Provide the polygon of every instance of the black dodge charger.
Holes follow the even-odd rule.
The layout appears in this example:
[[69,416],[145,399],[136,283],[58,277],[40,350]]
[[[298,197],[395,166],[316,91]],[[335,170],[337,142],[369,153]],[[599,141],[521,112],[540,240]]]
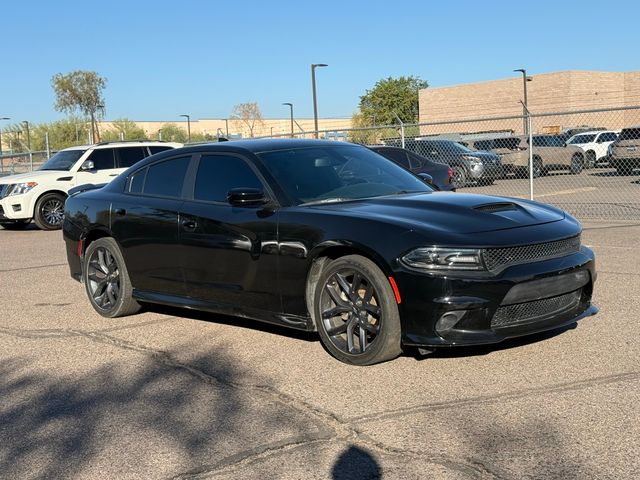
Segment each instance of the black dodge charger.
[[428,349],[442,346],[486,344],[567,325],[596,312],[591,300],[596,273],[593,251],[581,244],[581,225],[560,209],[526,200],[434,191],[418,177],[366,148],[349,144],[312,140],[253,140],[194,146],[161,153],[139,162],[102,189],[86,185],[67,199],[63,229],[71,275],[84,283],[92,307],[106,318],[135,314],[144,303],[156,303],[224,313],[317,332],[327,350],[342,362],[365,365],[392,359],[407,345]]

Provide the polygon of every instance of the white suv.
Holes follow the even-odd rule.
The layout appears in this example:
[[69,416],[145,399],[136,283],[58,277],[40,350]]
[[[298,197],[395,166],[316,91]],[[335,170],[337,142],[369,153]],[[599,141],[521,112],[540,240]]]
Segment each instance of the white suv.
[[581,148],[585,153],[585,168],[593,168],[598,162],[608,161],[608,148],[618,137],[618,132],[614,131],[605,131],[588,131],[577,134],[568,139],[566,143]]
[[135,142],[105,142],[94,145],[73,147],[62,150],[54,155],[36,171],[4,177],[0,177],[0,226],[10,230],[23,229],[33,220],[40,229],[47,230],[60,229],[63,217],[64,204],[68,191],[73,187],[84,184],[103,184],[109,182],[132,165],[148,156],[165,150],[182,147],[182,144],[151,141],[137,141]]

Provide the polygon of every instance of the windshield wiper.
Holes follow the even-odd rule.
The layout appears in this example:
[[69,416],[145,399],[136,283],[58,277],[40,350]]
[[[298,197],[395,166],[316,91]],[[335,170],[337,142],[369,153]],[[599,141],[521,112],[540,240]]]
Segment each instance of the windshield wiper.
[[331,198],[327,198],[313,201],[306,202],[299,205],[300,206],[308,206],[321,204],[334,203],[338,203],[347,201],[352,200],[356,200],[352,198],[332,197]]

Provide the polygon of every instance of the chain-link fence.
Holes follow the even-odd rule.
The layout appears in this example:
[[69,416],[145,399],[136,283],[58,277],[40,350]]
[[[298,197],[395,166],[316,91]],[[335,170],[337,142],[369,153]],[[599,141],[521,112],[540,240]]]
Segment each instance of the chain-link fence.
[[[533,113],[529,116],[481,118],[441,123],[404,124],[353,129],[321,130],[293,134],[299,138],[323,138],[369,145],[383,145],[403,147],[431,161],[450,165],[458,191],[528,198],[552,204],[564,209],[581,219],[640,220],[640,139],[640,107],[543,113]],[[429,161],[419,165],[409,156],[403,165],[415,171],[428,171]]]
[[49,157],[51,154],[46,151],[36,151],[32,152],[7,154],[0,155],[0,177],[8,175],[23,173],[38,169]]

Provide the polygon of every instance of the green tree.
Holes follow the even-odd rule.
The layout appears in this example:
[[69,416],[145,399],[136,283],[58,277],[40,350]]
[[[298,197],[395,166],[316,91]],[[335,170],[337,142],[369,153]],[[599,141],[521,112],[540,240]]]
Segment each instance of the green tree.
[[417,77],[412,76],[402,77],[396,78],[391,77],[378,81],[373,88],[360,97],[359,108],[362,123],[370,125],[391,125],[397,123],[396,115],[405,123],[417,123],[419,110],[418,99],[418,91],[428,86],[427,82]]
[[111,125],[102,135],[102,139],[106,141],[129,140],[146,140],[148,137],[144,129],[140,127],[134,122],[125,118],[113,120]]
[[48,133],[49,141],[49,146],[51,150],[59,150],[70,146],[89,143],[89,126],[87,122],[77,117],[68,117],[68,118],[48,123],[33,125],[31,129],[31,137],[32,151],[40,150],[41,151],[46,149],[46,136]]
[[230,118],[234,120],[239,124],[247,127],[250,133],[250,137],[254,137],[255,127],[264,125],[264,120],[257,102],[249,102],[235,105],[232,111]]
[[89,118],[91,123],[91,129],[93,141],[100,141],[97,121],[104,116],[104,100],[102,93],[106,85],[107,80],[94,71],[83,71],[77,70],[67,74],[57,73],[52,78],[52,85],[56,96],[55,109],[62,112],[72,113],[77,112]]
[[174,123],[166,123],[162,125],[159,131],[159,138],[164,141],[184,143],[187,141],[188,137],[187,132],[176,124]]

